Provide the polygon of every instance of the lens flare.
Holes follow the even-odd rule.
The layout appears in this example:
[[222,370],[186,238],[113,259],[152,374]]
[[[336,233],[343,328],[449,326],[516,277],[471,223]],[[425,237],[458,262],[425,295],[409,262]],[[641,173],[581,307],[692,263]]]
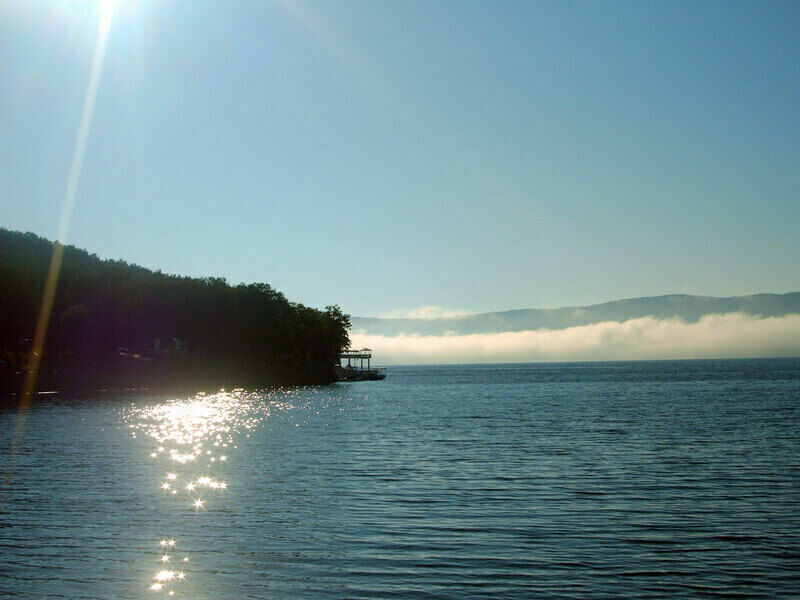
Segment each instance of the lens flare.
[[27,412],[35,387],[43,352],[59,278],[65,243],[72,215],[94,111],[113,13],[113,3],[107,3],[102,6],[100,22],[91,67],[89,81],[85,95],[61,212],[57,238],[54,246],[34,335],[33,342],[20,397],[17,420],[9,454],[8,477],[10,477],[17,449],[23,435]]

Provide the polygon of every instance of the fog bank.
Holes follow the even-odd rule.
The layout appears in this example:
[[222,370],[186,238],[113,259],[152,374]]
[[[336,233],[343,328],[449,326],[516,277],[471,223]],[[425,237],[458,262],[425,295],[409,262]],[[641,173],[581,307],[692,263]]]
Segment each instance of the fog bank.
[[608,321],[559,329],[546,329],[461,335],[425,335],[403,334],[390,336],[369,334],[360,329],[351,332],[352,348],[370,347],[377,364],[419,364],[648,359],[705,358],[781,356],[800,356],[800,314],[791,314],[779,317],[762,317],[739,312],[723,314],[710,314],[693,323],[678,318],[660,319],[652,317],[635,318],[624,321]]

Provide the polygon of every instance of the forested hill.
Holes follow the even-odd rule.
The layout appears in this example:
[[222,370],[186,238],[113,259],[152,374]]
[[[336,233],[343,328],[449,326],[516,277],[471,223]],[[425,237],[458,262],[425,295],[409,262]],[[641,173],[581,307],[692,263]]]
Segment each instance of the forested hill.
[[776,317],[800,313],[800,292],[782,294],[760,294],[732,297],[714,297],[679,294],[627,299],[586,306],[549,309],[525,309],[467,315],[457,317],[418,319],[353,317],[352,322],[354,331],[375,335],[393,336],[398,335],[440,335],[455,334],[462,335],[549,329],[555,330],[608,321],[622,321],[649,316],[661,319],[681,319],[687,322],[695,322],[706,315],[738,312],[766,317]]
[[[349,317],[332,305],[321,311],[288,301],[285,296],[265,283],[230,285],[222,278],[193,278],[166,274],[116,260],[105,260],[69,245],[64,248],[63,262],[43,359],[42,386],[79,388],[131,386],[186,383],[191,388],[193,378],[208,386],[265,386],[274,383],[315,383],[334,380],[332,367],[341,349],[348,345]],[[33,234],[0,229],[0,367],[5,388],[15,387],[14,376],[25,369],[41,304],[45,281],[54,246],[52,242]]]

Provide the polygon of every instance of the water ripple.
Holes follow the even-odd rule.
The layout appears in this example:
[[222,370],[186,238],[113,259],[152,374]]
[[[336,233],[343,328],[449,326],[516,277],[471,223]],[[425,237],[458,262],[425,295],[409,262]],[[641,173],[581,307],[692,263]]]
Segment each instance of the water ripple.
[[[18,453],[13,485],[0,489],[0,598],[130,598],[166,597],[218,600],[224,598],[681,598],[800,598],[800,471],[796,457],[800,435],[800,360],[778,361],[685,361],[650,363],[394,369],[386,381],[267,392],[234,391],[187,398],[138,398],[123,404],[56,399],[33,407]],[[0,412],[0,439],[9,439],[15,416]]]

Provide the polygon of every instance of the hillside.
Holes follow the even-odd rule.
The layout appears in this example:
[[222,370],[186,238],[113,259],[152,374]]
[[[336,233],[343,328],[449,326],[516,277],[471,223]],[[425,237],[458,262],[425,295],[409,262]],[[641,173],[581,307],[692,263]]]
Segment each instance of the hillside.
[[739,312],[767,317],[774,317],[800,313],[800,291],[786,294],[759,294],[746,296],[726,297],[692,296],[680,294],[627,299],[580,307],[569,307],[554,309],[526,309],[484,313],[457,317],[422,319],[398,319],[359,317],[352,317],[352,331],[362,331],[368,334],[390,336],[405,334],[434,335],[455,334],[459,335],[536,330],[541,329],[561,329],[607,321],[625,321],[635,318],[650,316],[661,319],[678,318],[690,323],[695,322],[706,314],[723,314]]
[[[334,380],[332,366],[340,350],[348,345],[349,318],[333,305],[322,311],[291,302],[266,283],[230,285],[222,278],[192,278],[166,274],[116,260],[103,260],[81,249],[66,246],[40,374],[40,388],[75,389],[182,386],[194,387],[261,386],[284,383],[320,383]],[[0,229],[0,387],[13,392],[27,363],[54,244],[36,235]]]

